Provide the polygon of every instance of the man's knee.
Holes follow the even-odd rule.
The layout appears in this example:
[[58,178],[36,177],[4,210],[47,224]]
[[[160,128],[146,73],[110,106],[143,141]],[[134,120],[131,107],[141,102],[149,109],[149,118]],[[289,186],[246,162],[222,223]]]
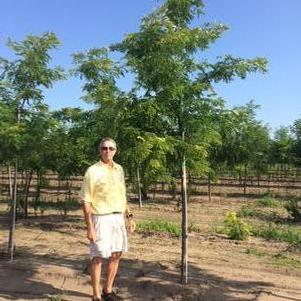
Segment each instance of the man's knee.
[[93,260],[92,258],[91,263],[95,265],[103,263],[102,262],[102,258],[100,257],[93,257]]

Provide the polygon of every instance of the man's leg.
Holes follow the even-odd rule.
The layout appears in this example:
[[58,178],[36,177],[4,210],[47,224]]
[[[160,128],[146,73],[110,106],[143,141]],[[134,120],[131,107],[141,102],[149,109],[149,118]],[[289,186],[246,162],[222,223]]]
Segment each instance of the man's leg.
[[118,269],[119,263],[122,253],[123,252],[114,252],[116,253],[112,253],[112,255],[109,259],[107,269],[107,275],[105,284],[103,288],[105,293],[111,293],[112,291],[113,285]]
[[100,257],[94,257],[91,262],[91,270],[90,274],[91,276],[91,282],[93,290],[93,298],[101,298],[100,289],[100,282],[101,272],[102,258]]

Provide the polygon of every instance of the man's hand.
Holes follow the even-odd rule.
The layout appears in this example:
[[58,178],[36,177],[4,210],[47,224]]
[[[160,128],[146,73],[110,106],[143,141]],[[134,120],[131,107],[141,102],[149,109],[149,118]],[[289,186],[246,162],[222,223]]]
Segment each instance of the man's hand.
[[89,241],[95,243],[96,241],[96,237],[94,229],[88,229],[87,232],[87,237]]
[[134,232],[136,228],[136,224],[134,220],[130,218],[128,222],[128,224],[127,228],[130,233],[133,233]]

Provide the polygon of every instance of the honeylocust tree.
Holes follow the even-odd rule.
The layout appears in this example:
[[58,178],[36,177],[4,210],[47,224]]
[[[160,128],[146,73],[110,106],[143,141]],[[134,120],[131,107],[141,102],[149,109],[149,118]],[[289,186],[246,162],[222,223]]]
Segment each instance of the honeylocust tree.
[[204,169],[208,147],[219,138],[213,126],[215,118],[223,108],[222,103],[214,91],[214,85],[219,82],[230,82],[236,77],[245,78],[249,72],[266,71],[266,60],[262,58],[248,59],[238,58],[228,55],[218,58],[214,63],[202,59],[202,52],[208,49],[229,27],[222,24],[200,24],[196,26],[191,25],[200,23],[198,17],[203,11],[203,2],[199,0],[167,0],[152,13],[143,18],[138,32],[128,34],[122,42],[112,45],[111,50],[123,53],[126,66],[135,76],[136,90],[144,96],[155,100],[158,110],[163,117],[166,127],[156,134],[173,139],[174,150],[169,166],[171,171],[181,174],[182,192],[182,282],[187,283],[187,202],[186,179],[186,165],[191,172],[202,173]]
[[7,131],[9,135],[8,139],[11,153],[13,153],[14,169],[14,185],[12,202],[10,236],[9,247],[12,260],[13,258],[14,241],[13,237],[15,226],[15,217],[17,194],[17,187],[18,159],[20,155],[20,150],[19,146],[22,139],[21,131],[27,121],[25,111],[29,110],[33,110],[39,111],[44,98],[43,93],[43,89],[51,88],[54,82],[63,78],[63,73],[60,67],[50,67],[51,57],[49,52],[58,47],[60,43],[55,34],[51,33],[46,33],[40,36],[28,35],[22,42],[16,42],[9,39],[8,46],[13,52],[14,58],[10,60],[0,57],[0,82],[1,108],[5,107],[11,112],[13,112],[13,118],[10,114],[10,123]]

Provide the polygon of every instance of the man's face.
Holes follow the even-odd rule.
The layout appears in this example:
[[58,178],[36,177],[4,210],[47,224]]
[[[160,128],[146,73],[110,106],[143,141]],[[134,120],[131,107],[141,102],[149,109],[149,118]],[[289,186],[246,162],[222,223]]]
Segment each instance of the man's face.
[[116,147],[114,143],[110,141],[106,141],[101,145],[100,149],[100,153],[102,161],[106,163],[112,161],[114,156],[116,152]]

